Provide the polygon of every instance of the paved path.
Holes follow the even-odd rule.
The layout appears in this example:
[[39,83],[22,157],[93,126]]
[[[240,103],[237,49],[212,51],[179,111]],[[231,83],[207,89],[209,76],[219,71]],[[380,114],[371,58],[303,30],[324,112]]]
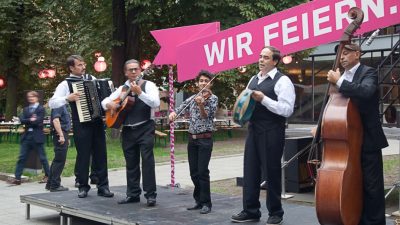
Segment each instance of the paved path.
[[[45,192],[44,188],[44,184],[32,183],[24,183],[19,186],[9,186],[5,181],[0,181],[0,224],[7,225],[54,225],[59,224],[59,219],[58,214],[54,211],[39,207],[31,206],[31,220],[25,220],[25,206],[20,201],[18,196]],[[236,155],[234,156],[213,158],[210,163],[211,181],[233,178],[242,176],[243,166],[243,155]],[[193,186],[189,175],[188,162],[178,162],[175,167],[176,182],[183,187]],[[170,183],[170,164],[158,164],[156,167],[157,184],[162,186]],[[109,172],[110,185],[115,186],[126,185],[126,180],[125,169],[115,170]],[[399,154],[399,141],[395,140],[390,140],[390,146],[383,151],[383,155]],[[74,177],[62,178],[62,184],[70,189],[74,189]],[[82,220],[74,220],[74,225],[79,225],[83,224],[90,225],[99,224]],[[89,192],[89,194],[95,194],[95,192]]]

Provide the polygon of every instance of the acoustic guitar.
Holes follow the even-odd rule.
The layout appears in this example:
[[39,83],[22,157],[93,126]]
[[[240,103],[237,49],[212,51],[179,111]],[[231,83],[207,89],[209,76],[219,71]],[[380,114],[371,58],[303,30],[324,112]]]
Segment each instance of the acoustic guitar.
[[121,126],[127,115],[127,114],[133,106],[135,102],[135,98],[131,96],[129,96],[130,92],[131,92],[129,87],[125,92],[123,96],[113,100],[114,103],[120,105],[120,106],[116,111],[108,110],[106,111],[105,116],[106,117],[105,122],[108,128],[118,128]]
[[[112,128],[121,128],[120,127],[124,121],[127,115],[127,114],[134,105],[135,101],[135,98],[129,95],[131,92],[130,87],[126,88],[125,87],[127,86],[124,86],[122,91],[124,91],[123,93],[124,94],[119,97],[113,101],[115,104],[121,105],[120,106],[116,111],[108,110],[105,112],[105,122],[107,126],[107,127]],[[144,70],[141,75],[136,82],[138,86],[141,86],[144,82],[142,78],[145,75],[149,75],[147,74],[153,73],[152,66],[150,66]],[[126,92],[124,89],[125,88]]]

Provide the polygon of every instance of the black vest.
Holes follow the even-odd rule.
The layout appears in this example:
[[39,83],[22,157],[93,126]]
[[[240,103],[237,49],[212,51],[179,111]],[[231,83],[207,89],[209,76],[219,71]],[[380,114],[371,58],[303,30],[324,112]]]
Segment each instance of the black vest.
[[[129,94],[135,98],[135,102],[133,106],[129,112],[128,112],[123,124],[126,125],[133,125],[142,122],[150,120],[151,116],[151,107],[146,104],[140,99],[139,99],[137,95],[133,95],[133,93]],[[140,86],[143,92],[145,92],[146,81],[145,79],[141,86]]]
[[[271,127],[269,128],[275,127],[278,125],[282,125],[284,126],[286,119],[285,117],[279,115],[272,112],[259,102],[256,102],[256,105],[251,118],[250,117],[250,122],[255,123],[262,124],[264,128]],[[258,85],[258,79],[256,75],[247,88],[253,90],[257,90],[262,92],[268,97],[275,101],[277,100],[277,96],[274,91],[274,88],[277,82],[283,75],[279,72],[277,72],[273,80],[269,77],[267,78]]]

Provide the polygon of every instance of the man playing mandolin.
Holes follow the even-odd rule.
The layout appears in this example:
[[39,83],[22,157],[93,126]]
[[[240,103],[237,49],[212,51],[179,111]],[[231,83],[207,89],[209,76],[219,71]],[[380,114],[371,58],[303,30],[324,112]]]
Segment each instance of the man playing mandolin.
[[128,98],[124,98],[127,94],[134,99],[134,105],[125,112],[126,116],[123,120],[122,127],[122,146],[126,162],[127,184],[127,197],[117,203],[123,204],[140,202],[140,196],[142,191],[140,187],[140,156],[142,156],[142,166],[143,184],[144,196],[147,200],[147,206],[154,206],[156,203],[156,195],[155,163],[153,150],[154,144],[155,125],[154,116],[154,109],[160,105],[159,94],[158,88],[153,82],[141,79],[141,70],[139,61],[132,59],[125,62],[124,67],[124,72],[128,80],[108,97],[101,102],[104,109],[113,111],[112,114],[117,113],[123,102],[114,101],[118,99],[128,101]]
[[290,116],[293,112],[295,97],[294,86],[289,78],[277,70],[277,66],[281,58],[280,51],[272,46],[267,46],[262,49],[259,59],[259,70],[261,71],[250,80],[247,88],[253,90],[252,97],[256,102],[255,108],[249,122],[248,129],[248,134],[246,140],[244,153],[243,210],[239,213],[231,217],[231,221],[240,223],[245,222],[259,221],[261,216],[259,199],[261,178],[262,171],[266,172],[267,188],[267,199],[266,204],[269,212],[268,225],[278,224],[282,223],[284,213],[281,202],[281,158],[283,154],[285,135],[285,126],[286,118]]

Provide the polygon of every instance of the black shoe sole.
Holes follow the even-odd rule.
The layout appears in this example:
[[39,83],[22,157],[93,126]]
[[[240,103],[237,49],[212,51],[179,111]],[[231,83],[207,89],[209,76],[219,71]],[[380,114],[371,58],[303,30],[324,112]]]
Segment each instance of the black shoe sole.
[[231,218],[231,221],[236,223],[240,223],[253,222],[259,222],[260,221],[259,217],[258,219],[250,219],[242,220],[238,220]]
[[140,199],[136,200],[130,201],[124,201],[124,200],[116,202],[119,204],[124,204],[139,203],[140,201]]
[[97,195],[103,197],[110,198],[114,196],[114,194],[106,195],[108,194],[98,193],[97,194]]

